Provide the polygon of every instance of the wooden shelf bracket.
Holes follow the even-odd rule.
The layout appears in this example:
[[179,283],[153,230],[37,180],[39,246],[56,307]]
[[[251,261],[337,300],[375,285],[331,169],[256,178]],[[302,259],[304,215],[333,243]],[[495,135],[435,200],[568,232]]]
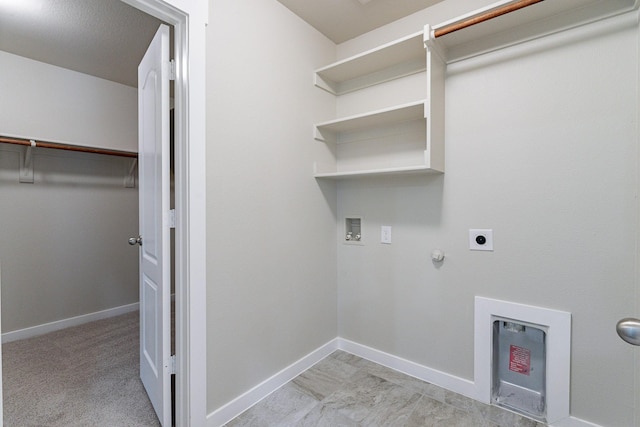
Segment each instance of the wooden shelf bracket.
[[34,183],[33,153],[33,149],[36,145],[34,140],[30,140],[31,145],[25,145],[20,154],[20,158],[19,183]]
[[138,160],[139,159],[136,158],[132,159],[128,173],[125,177],[124,182],[124,187],[127,188],[135,188],[136,180],[135,181]]

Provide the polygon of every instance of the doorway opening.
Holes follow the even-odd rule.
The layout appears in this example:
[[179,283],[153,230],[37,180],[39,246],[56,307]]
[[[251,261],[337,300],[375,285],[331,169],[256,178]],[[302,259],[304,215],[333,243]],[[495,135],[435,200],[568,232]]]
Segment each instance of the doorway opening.
[[[81,180],[84,176],[88,176],[88,185],[86,181],[84,182],[74,183],[72,179],[68,180],[71,182],[57,182],[61,184],[60,187],[73,187],[86,186],[88,187],[92,185],[98,186],[102,185],[103,187],[105,184],[98,182],[99,180],[97,176],[94,180],[90,174],[91,167],[86,166],[76,167],[75,165],[73,170],[77,172],[76,169],[81,169],[85,168],[88,170],[82,170],[78,172],[78,176]],[[105,302],[99,303],[102,305],[98,305],[98,309],[99,309],[105,306],[108,307],[114,307],[114,302],[116,306],[122,303],[122,298],[118,299],[113,297],[113,294],[109,295],[109,289],[105,289],[101,289],[104,293],[102,300]],[[87,210],[85,215],[90,216],[98,217],[104,215],[109,215],[109,212],[118,214],[112,210],[108,209],[108,207],[104,205],[104,209],[100,209],[100,207],[92,209],[91,211]],[[71,313],[72,317],[76,313],[87,313],[87,308],[82,307],[84,308],[76,309],[75,313],[74,310],[64,311],[59,310],[60,312],[60,317],[59,317],[62,326],[66,326],[68,324],[61,321],[66,320],[70,315],[66,313]],[[97,160],[94,158],[90,160],[85,157],[84,158],[80,156],[74,157],[72,155],[70,162],[74,160],[76,164],[84,164],[85,162],[92,163],[92,161],[105,163],[109,162],[105,160]],[[118,268],[117,264],[119,260],[107,256],[103,258],[103,264],[112,264],[115,266],[111,268]],[[47,221],[51,226],[55,227],[55,210],[49,210],[49,212],[54,215],[49,216]],[[40,150],[36,157],[40,157],[41,163],[39,164],[44,165],[44,154],[41,149],[35,150],[34,148],[34,152]],[[72,271],[78,271],[78,265],[74,266],[73,264],[67,264],[66,269]],[[89,295],[87,291],[83,292],[86,294],[85,298],[100,299],[100,294],[93,295]],[[83,289],[77,289],[81,286],[77,286],[74,290],[76,295],[73,297],[77,297],[77,294],[81,294],[83,291]],[[51,307],[56,307],[56,303],[55,298],[52,298],[48,304]],[[128,252],[129,250],[124,244],[121,248],[121,252]],[[101,245],[99,239],[98,241],[94,241],[93,246],[97,247]],[[93,307],[97,305],[87,305],[89,308],[89,313],[94,311]],[[88,316],[83,319],[78,321],[82,323],[87,320],[93,320]],[[78,231],[82,231],[82,223],[77,223]],[[86,277],[81,280],[77,280],[78,283],[86,283]],[[67,172],[65,171],[59,172],[63,169],[61,168],[55,171],[61,174]],[[109,316],[113,314],[113,310],[109,309],[110,313],[109,314],[105,314],[105,316]],[[48,155],[51,154],[51,157],[58,157],[63,158],[55,155],[50,152]],[[96,274],[104,276],[109,274],[102,274],[105,272],[101,272]],[[22,264],[28,265],[31,263],[26,262],[19,262]],[[46,280],[40,285],[46,287]],[[72,127],[74,123],[68,123],[67,126]],[[58,164],[64,163],[64,159],[58,162]],[[89,233],[85,232],[83,233],[86,238]],[[82,209],[81,204],[77,204],[78,208]],[[87,172],[87,175],[83,175],[82,172]],[[113,183],[111,182],[107,185],[111,186]],[[96,102],[100,103],[99,97]],[[116,186],[115,192],[119,191]],[[29,311],[29,307],[22,307],[25,308]],[[36,320],[35,324],[41,323]],[[137,206],[137,203],[131,205],[133,206]],[[63,267],[59,267],[63,270],[66,268]],[[83,259],[80,256],[78,259],[79,260]],[[89,145],[91,142],[90,137],[89,139]],[[123,242],[127,240],[124,238]],[[105,203],[109,203],[106,201],[105,199]],[[15,266],[18,263],[14,263]],[[133,171],[133,166],[131,168]],[[108,191],[113,191],[112,189]],[[131,191],[129,189],[129,194]],[[94,255],[86,254],[92,256]],[[45,262],[41,264],[46,264]],[[111,296],[111,300],[109,299]],[[81,315],[85,316],[84,314]],[[102,176],[99,177],[102,178]]]
[[[176,412],[178,425],[202,424],[206,415],[206,356],[205,324],[206,314],[205,287],[205,242],[201,239],[192,239],[193,235],[203,236],[205,229],[205,208],[204,189],[205,183],[204,130],[204,57],[205,27],[208,7],[203,1],[180,1],[180,7],[174,7],[175,0],[124,0],[122,1],[173,26],[176,30],[175,52],[176,70],[175,112],[176,116],[176,207],[178,214],[176,220],[176,310],[176,370],[178,374],[176,384]],[[187,55],[192,46],[194,54]],[[3,259],[5,267],[9,264]]]

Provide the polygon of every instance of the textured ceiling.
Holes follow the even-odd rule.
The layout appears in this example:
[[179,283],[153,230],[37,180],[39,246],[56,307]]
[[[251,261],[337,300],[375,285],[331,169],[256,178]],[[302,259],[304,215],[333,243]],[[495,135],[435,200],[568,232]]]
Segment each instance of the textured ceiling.
[[444,0],[277,0],[282,4],[299,16],[334,42],[341,43],[416,12],[440,2]]
[[137,67],[159,25],[160,21],[118,0],[0,0],[0,50],[8,52],[39,61],[132,86],[137,86]]

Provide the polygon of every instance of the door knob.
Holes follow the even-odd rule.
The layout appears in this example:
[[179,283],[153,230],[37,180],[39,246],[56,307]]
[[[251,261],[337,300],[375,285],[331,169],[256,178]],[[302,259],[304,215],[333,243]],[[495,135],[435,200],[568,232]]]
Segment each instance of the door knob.
[[640,346],[640,319],[630,318],[624,318],[619,321],[616,326],[616,330],[618,334],[622,339],[628,343],[633,345]]
[[142,246],[142,237],[140,236],[136,237],[131,237],[128,239],[128,243],[133,246],[137,244],[141,246]]

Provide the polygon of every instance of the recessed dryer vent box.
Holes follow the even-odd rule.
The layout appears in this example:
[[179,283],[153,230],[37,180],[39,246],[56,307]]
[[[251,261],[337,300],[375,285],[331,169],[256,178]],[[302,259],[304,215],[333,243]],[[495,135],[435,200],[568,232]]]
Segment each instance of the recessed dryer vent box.
[[544,422],[546,418],[546,333],[545,327],[508,319],[501,319],[493,321],[493,338],[492,403]]

